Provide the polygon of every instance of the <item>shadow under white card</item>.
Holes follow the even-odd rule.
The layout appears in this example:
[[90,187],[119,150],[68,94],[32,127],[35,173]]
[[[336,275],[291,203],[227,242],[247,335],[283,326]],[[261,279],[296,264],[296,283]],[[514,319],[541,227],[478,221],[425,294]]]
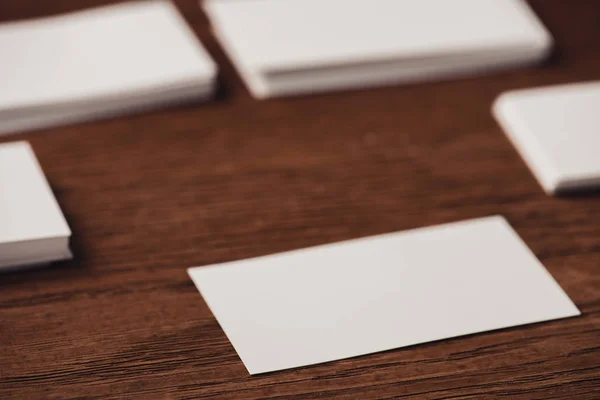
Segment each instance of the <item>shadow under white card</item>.
[[485,218],[356,240],[212,266],[191,268],[188,272],[251,374],[256,374],[320,363],[458,336],[578,315],[581,313],[547,271],[502,217]]

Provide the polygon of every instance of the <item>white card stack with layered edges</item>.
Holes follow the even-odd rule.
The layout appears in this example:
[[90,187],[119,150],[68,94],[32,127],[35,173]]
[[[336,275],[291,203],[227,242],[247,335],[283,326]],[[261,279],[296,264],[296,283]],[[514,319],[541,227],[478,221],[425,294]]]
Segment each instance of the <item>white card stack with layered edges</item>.
[[600,81],[563,85],[521,90],[504,93],[495,102],[493,108],[494,115],[537,179],[547,193],[552,194],[572,190],[595,188],[600,186]]
[[0,26],[0,133],[23,131],[116,115],[189,100],[205,99],[214,92],[217,70],[216,66],[172,3],[168,1],[154,0],[119,4],[54,17],[5,23]]
[[259,98],[428,80],[479,73],[531,64],[546,58],[552,46],[552,37],[526,3],[521,0],[239,0],[204,0],[202,4],[211,21],[214,32],[229,55],[254,96]]
[[69,249],[70,229],[38,163],[33,151],[27,142],[0,144],[0,271],[47,263],[71,258],[71,253]]
[[578,315],[579,310],[514,231],[502,217],[489,217],[322,246],[264,257],[189,269],[189,274],[250,373],[255,374],[325,362],[448,338]]

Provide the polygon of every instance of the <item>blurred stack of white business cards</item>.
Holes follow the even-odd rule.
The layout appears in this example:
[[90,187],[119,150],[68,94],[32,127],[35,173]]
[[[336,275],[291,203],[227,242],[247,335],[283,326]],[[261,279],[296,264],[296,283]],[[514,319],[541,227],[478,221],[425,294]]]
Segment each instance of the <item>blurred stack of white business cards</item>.
[[514,91],[503,94],[497,99],[493,107],[494,115],[537,179],[547,193],[552,194],[565,191],[594,188],[600,186],[600,81],[563,85]]
[[249,0],[242,1],[221,0],[206,0],[202,3],[212,23],[213,30],[232,60],[254,96],[259,98],[428,80],[482,73],[495,70],[528,65],[544,59],[552,48],[552,37],[526,3],[521,0]]
[[10,269],[48,263],[71,258],[69,243],[71,232],[32,149],[27,142],[15,142],[0,145],[0,270]]
[[215,91],[217,67],[173,4],[168,1],[149,1],[125,3],[58,16],[0,24],[0,133],[22,131],[105,117],[193,99],[205,99]]

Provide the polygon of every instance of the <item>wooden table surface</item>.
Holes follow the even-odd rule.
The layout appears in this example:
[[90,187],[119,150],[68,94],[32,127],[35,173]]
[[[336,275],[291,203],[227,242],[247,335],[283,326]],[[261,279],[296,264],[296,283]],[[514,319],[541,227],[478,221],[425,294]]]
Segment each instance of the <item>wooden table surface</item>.
[[[3,137],[0,141],[30,140],[73,231],[74,261],[39,270],[0,275],[0,399],[64,399],[230,399],[600,399],[600,192],[554,198],[545,195],[490,115],[490,103],[501,91],[529,86],[600,79],[600,0],[534,0],[532,6],[556,38],[557,51],[548,63],[540,67],[470,79],[263,101],[253,100],[212,36],[195,0],[181,0],[178,5],[221,67],[221,87],[216,101],[109,120]],[[581,317],[468,336],[340,361],[251,377],[185,272],[185,268],[493,214],[505,216],[581,310]],[[0,17],[2,21],[69,11],[107,3],[101,0],[0,1]]]

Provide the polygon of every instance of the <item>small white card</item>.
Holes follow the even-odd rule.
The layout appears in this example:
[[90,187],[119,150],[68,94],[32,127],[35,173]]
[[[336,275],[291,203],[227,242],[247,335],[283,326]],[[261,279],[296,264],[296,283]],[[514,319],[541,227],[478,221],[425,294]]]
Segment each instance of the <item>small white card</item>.
[[496,101],[493,107],[493,113],[509,138],[522,156],[545,191],[550,194],[576,189],[583,189],[600,186],[600,81],[587,83],[573,84],[521,90],[504,93]]
[[448,338],[532,323],[579,315],[579,310],[508,224],[501,216],[480,219],[384,235],[206,267],[190,268],[188,272],[250,373],[256,374],[336,360]]

